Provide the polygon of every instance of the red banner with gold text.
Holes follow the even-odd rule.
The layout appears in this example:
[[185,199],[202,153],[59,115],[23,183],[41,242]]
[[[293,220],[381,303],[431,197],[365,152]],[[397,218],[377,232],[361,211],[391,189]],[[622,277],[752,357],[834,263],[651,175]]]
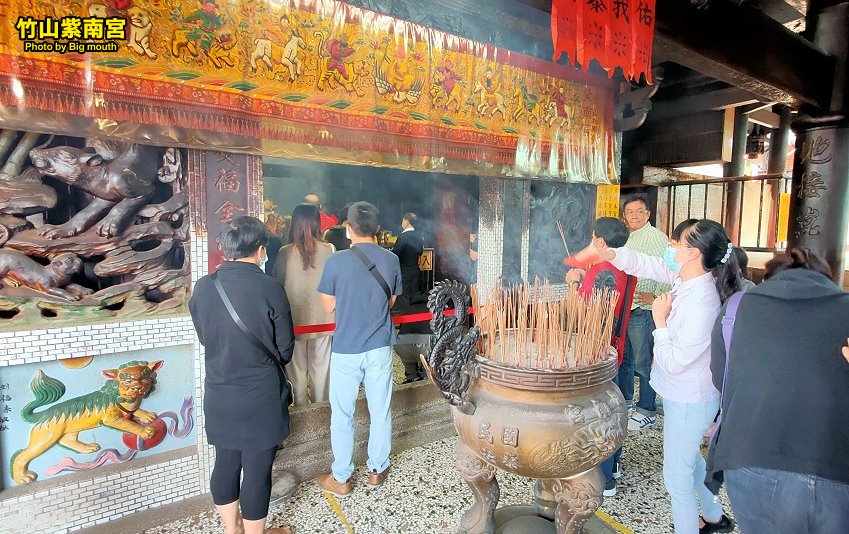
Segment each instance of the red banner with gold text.
[[638,80],[644,73],[647,83],[652,83],[651,74],[652,43],[655,23],[655,0],[553,0],[551,22],[555,61],[565,52],[571,64],[586,69],[590,61],[595,60],[612,76],[618,66],[627,78]]

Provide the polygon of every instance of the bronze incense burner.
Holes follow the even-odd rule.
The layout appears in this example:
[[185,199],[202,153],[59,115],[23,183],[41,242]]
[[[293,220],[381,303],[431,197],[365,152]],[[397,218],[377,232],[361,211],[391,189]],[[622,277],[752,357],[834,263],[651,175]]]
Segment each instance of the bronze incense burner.
[[[588,366],[558,369],[522,368],[500,363],[475,354],[480,332],[477,326],[464,335],[463,326],[468,311],[464,286],[456,282],[442,282],[431,292],[429,303],[435,340],[427,365],[431,378],[452,406],[454,422],[460,439],[456,449],[456,467],[474,495],[474,504],[461,519],[460,532],[472,534],[514,531],[545,532],[544,522],[558,533],[579,533],[584,522],[600,507],[605,481],[598,465],[613,454],[624,442],[627,425],[627,407],[621,392],[611,381],[617,371],[616,351],[609,351],[606,359]],[[536,479],[534,507],[510,507],[496,511],[500,493],[496,477],[497,469]],[[449,300],[455,305],[455,317],[443,316],[442,311]]]

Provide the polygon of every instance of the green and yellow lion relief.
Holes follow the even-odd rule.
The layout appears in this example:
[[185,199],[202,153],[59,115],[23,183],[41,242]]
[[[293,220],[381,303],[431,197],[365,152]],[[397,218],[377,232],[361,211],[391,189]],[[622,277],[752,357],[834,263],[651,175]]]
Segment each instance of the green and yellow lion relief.
[[[18,484],[31,483],[38,475],[28,469],[30,462],[57,444],[80,454],[94,453],[100,449],[100,445],[93,443],[84,443],[78,439],[78,433],[102,425],[148,439],[154,436],[155,428],[134,422],[134,418],[146,424],[156,420],[156,414],[141,409],[140,404],[155,388],[157,371],[164,363],[160,360],[155,362],[132,361],[122,365],[117,369],[105,369],[102,374],[109,379],[100,390],[54,404],[66,393],[65,386],[61,381],[48,377],[41,370],[37,371],[29,386],[36,398],[23,408],[21,418],[32,425],[28,447],[15,453],[11,460],[12,479]],[[49,404],[53,404],[40,412],[34,411]]]

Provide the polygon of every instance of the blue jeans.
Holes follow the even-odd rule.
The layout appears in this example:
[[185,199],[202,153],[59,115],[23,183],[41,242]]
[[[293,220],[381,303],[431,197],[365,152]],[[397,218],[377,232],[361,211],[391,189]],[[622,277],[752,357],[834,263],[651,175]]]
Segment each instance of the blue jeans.
[[612,456],[603,462],[602,462],[600,466],[604,475],[606,483],[613,479],[612,475],[616,462],[620,462],[622,452],[623,448],[621,446]]
[[[616,463],[620,462],[623,448],[621,446],[612,456],[603,462],[602,462],[600,466],[605,477],[605,482],[612,480],[612,474]],[[621,387],[618,376],[614,376],[613,383]],[[621,366],[620,371],[621,373]]]
[[724,472],[725,479],[735,518],[743,534],[769,534],[781,532],[791,534],[828,534],[849,532],[849,484],[814,476],[776,470],[752,467],[728,470]]
[[653,333],[655,326],[651,311],[635,308],[631,313],[627,329],[627,333],[622,365],[620,366],[618,376],[619,384],[626,401],[632,401],[634,396],[634,374],[640,377],[639,399],[636,406],[638,413],[651,416],[656,415],[656,393],[649,384],[650,380],[653,348]]
[[702,515],[707,521],[717,521],[721,519],[723,512],[722,506],[705,485],[706,469],[705,461],[700,451],[703,434],[712,422],[717,412],[719,404],[718,400],[702,403],[682,403],[664,399],[664,413],[663,473],[665,485],[671,497],[672,510],[675,534],[699,534],[699,504],[701,505]]
[[383,472],[389,465],[389,456],[391,448],[391,420],[390,405],[392,393],[392,348],[388,346],[357,354],[347,354],[331,353],[329,397],[331,409],[331,446],[334,458],[331,468],[334,478],[339,482],[345,482],[350,478],[354,470],[353,456],[354,442],[354,413],[360,385],[363,382],[371,422],[368,444],[368,457],[367,466],[370,471]]

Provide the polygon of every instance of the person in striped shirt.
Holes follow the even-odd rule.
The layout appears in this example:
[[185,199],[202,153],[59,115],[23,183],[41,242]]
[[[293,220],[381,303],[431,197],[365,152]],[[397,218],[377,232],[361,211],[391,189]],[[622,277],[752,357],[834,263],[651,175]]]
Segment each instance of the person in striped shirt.
[[[655,298],[670,290],[671,286],[647,279],[639,279],[635,291],[630,318],[627,329],[626,349],[618,378],[620,387],[629,405],[633,402],[635,373],[640,378],[639,397],[635,410],[628,422],[628,430],[640,430],[656,425],[656,393],[649,384],[653,350],[653,333],[655,326],[652,316],[652,304]],[[646,199],[641,196],[627,197],[623,204],[624,218],[630,232],[626,248],[652,256],[662,257],[669,238],[661,231],[649,224],[650,212]]]

